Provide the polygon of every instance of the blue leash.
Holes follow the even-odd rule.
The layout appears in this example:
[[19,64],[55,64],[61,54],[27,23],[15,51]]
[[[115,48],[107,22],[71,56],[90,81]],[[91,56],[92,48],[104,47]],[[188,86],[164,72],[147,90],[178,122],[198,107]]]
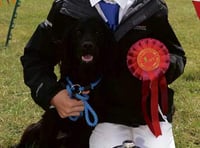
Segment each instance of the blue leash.
[[[66,77],[66,79],[67,83],[66,88],[68,92],[70,97],[72,97],[72,96],[78,99],[83,101],[84,103],[84,109],[85,117],[86,121],[89,126],[95,126],[98,122],[98,118],[96,113],[93,109],[89,104],[87,101],[89,100],[89,95],[85,94],[82,94],[82,93],[85,89],[85,87],[83,87],[78,84],[74,84],[70,81],[69,77]],[[95,82],[90,84],[90,89],[94,89],[96,85],[97,86],[101,80],[101,78],[99,79]],[[73,121],[77,121],[79,117],[84,115],[82,111],[80,116],[77,116],[72,116],[68,118]],[[91,114],[94,120],[93,122],[90,120],[89,113]]]

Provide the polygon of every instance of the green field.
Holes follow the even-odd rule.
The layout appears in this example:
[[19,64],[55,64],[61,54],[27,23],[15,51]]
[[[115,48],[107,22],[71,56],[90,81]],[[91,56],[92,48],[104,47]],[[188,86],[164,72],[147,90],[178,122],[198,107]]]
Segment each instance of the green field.
[[[0,148],[6,148],[13,144],[18,142],[20,136],[26,126],[33,122],[37,121],[42,113],[42,110],[31,100],[29,89],[24,84],[23,80],[22,69],[19,58],[23,53],[23,49],[28,40],[39,23],[45,19],[49,10],[53,0],[21,0],[21,5],[18,9],[18,13],[15,22],[15,27],[12,31],[12,39],[9,44],[8,49],[4,47],[6,37],[10,20],[14,6],[14,4],[7,4],[5,0],[0,8],[0,87]],[[169,19],[186,53],[187,59],[187,63],[185,71],[183,75],[173,83],[170,87],[176,91],[175,98],[176,111],[173,123],[175,139],[177,148],[200,148],[200,67],[200,21],[197,17],[192,4],[191,0],[166,0],[169,8]]]

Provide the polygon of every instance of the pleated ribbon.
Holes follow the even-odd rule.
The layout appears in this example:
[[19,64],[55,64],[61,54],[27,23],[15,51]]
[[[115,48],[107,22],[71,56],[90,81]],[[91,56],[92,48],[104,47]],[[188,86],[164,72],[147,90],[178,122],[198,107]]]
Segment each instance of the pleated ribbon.
[[[169,56],[168,50],[164,44],[158,40],[157,39],[149,38],[145,38],[138,41],[131,46],[128,52],[127,57],[127,65],[132,75],[136,77],[142,81],[142,111],[146,122],[153,134],[157,137],[162,134],[159,122],[159,114],[158,110],[159,102],[158,103],[159,93],[161,96],[161,105],[163,113],[166,114],[168,110],[168,99],[167,84],[165,76],[165,73],[169,66],[170,61]],[[149,97],[150,99],[150,106],[148,106],[147,101]],[[150,113],[148,113],[147,108],[150,108]]]

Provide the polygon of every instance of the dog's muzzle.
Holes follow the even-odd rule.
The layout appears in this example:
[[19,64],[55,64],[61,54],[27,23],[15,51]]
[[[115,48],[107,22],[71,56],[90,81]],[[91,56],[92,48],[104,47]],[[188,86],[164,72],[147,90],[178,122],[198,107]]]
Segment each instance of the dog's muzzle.
[[88,54],[86,55],[81,56],[81,59],[82,61],[87,63],[92,62],[94,57],[92,56],[94,55]]

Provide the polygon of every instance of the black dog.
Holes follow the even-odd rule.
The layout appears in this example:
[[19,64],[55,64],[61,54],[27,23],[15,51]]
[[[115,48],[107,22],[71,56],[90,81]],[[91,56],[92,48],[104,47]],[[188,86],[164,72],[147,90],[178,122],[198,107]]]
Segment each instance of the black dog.
[[[91,88],[91,83],[99,80],[109,69],[112,64],[111,63],[110,57],[113,56],[113,38],[111,33],[102,20],[94,19],[87,19],[89,20],[78,21],[70,31],[66,33],[62,40],[63,46],[60,56],[61,59],[60,64],[60,71],[61,77],[60,82],[63,86],[64,89],[67,84],[66,78],[70,80],[73,84],[77,84],[84,87],[86,90]],[[90,126],[88,126],[84,117],[80,117],[77,121],[71,121],[69,118],[63,119],[60,118],[56,110],[57,109],[48,109],[44,114],[42,118],[39,122],[32,124],[26,128],[23,134],[20,142],[16,148],[25,148],[29,147],[40,148],[59,148],[63,147],[76,148],[89,148],[89,137],[93,128]],[[99,90],[97,85],[95,90],[90,92],[89,104],[96,101],[92,94]],[[75,93],[82,93],[80,92],[72,92]]]

